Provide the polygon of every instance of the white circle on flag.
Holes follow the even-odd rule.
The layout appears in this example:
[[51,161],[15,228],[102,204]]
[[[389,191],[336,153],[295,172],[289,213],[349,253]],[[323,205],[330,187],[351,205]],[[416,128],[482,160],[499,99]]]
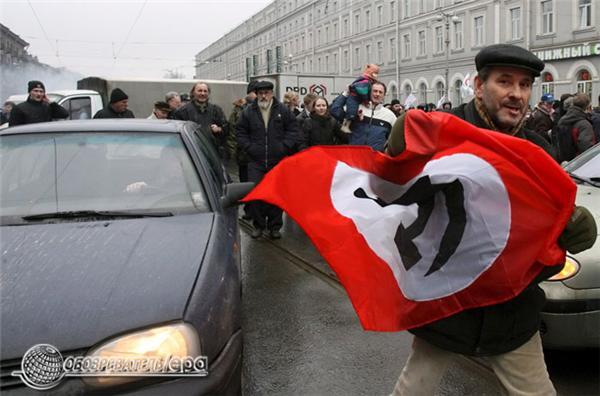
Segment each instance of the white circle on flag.
[[[511,213],[509,196],[499,174],[493,166],[478,156],[471,154],[454,154],[428,162],[421,173],[403,185],[390,182],[370,173],[349,166],[341,161],[337,163],[333,176],[330,194],[334,208],[342,215],[352,220],[372,251],[389,266],[404,296],[413,301],[426,301],[448,296],[466,288],[494,263],[505,247],[509,236]],[[419,204],[382,206],[373,200],[379,198],[388,203],[400,198],[417,180],[428,175],[433,185],[453,182],[459,180],[463,187],[466,222],[463,235],[455,251],[440,269],[427,274],[438,252],[445,231],[450,222],[443,192],[435,193],[435,205],[423,231],[412,240],[422,257],[410,269],[406,269],[394,239],[399,226],[409,227],[417,217]],[[354,193],[361,187],[370,199],[356,197]]]

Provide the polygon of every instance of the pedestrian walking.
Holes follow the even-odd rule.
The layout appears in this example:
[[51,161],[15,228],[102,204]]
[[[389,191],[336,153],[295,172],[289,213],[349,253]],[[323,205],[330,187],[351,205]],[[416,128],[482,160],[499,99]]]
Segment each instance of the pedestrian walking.
[[[237,141],[240,147],[249,156],[248,171],[249,181],[257,183],[284,158],[293,153],[299,142],[297,122],[292,113],[273,94],[274,85],[267,81],[259,81],[254,88],[257,96],[256,101],[250,104],[243,111],[236,127]],[[251,234],[252,238],[259,238],[267,228],[271,239],[281,239],[280,229],[283,225],[282,210],[276,206],[259,201],[248,202],[250,214],[253,220],[254,229]]]
[[127,118],[135,118],[135,117],[132,111],[128,109],[128,95],[124,91],[119,88],[116,88],[111,91],[109,104],[104,108],[100,110],[94,115],[93,119]]
[[[555,395],[556,391],[549,377],[544,359],[539,332],[540,314],[545,302],[544,294],[538,283],[559,272],[564,263],[557,263],[541,272],[532,284],[517,296],[505,302],[489,306],[465,310],[441,320],[410,330],[415,336],[411,353],[400,375],[393,392],[394,395],[433,395],[452,360],[459,355],[482,357],[491,367],[509,395]],[[553,150],[547,141],[534,132],[524,128],[523,123],[534,80],[544,68],[544,63],[529,51],[515,45],[497,44],[482,49],[476,57],[475,99],[451,110],[452,114],[478,127],[493,130],[527,140],[539,146],[552,156]],[[569,222],[559,239],[559,244],[573,254],[592,247],[597,234],[595,222],[589,211],[581,207],[576,207]],[[393,156],[399,155],[405,148],[404,127],[404,117],[400,117],[394,126],[388,142],[387,153]]]

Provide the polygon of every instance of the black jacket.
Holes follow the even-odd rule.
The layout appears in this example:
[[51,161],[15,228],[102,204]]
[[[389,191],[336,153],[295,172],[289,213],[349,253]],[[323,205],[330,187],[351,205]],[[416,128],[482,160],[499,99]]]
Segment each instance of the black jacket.
[[296,119],[286,106],[282,104],[275,98],[273,98],[267,129],[263,120],[262,114],[256,101],[245,108],[236,127],[236,134],[239,147],[247,153],[250,158],[250,161],[261,165],[266,169],[270,169],[285,157],[293,153],[299,142],[299,136],[297,123]]
[[[205,106],[199,106],[195,101],[191,101],[175,110],[172,115],[172,119],[179,120],[192,121],[197,123],[204,132],[212,134],[216,140],[222,155],[223,156],[228,133],[228,123],[223,111],[220,106],[207,102]],[[223,130],[221,132],[216,134],[211,131],[210,127],[213,123],[218,126]]]
[[[558,123],[558,127],[566,126],[566,127],[571,129],[571,135],[573,138],[573,142],[575,149],[575,156],[585,151],[591,147],[596,143],[595,135],[592,123],[591,115],[585,112],[575,105],[571,105],[564,116],[560,120]],[[569,160],[573,158],[562,158],[565,160]]]
[[[409,330],[414,334],[443,349],[467,355],[476,356],[497,355],[511,351],[519,347],[529,340],[539,330],[540,322],[540,313],[545,303],[545,296],[538,283],[559,272],[562,267],[562,262],[554,266],[546,267],[530,285],[517,296],[505,302],[485,307],[466,310],[446,318],[421,327]],[[478,127],[489,128],[478,114],[473,101],[452,110],[451,113]],[[540,146],[550,154],[554,153],[552,147],[540,136],[534,132],[521,130],[516,136],[526,139]]]
[[110,104],[104,108],[100,110],[94,115],[93,119],[101,119],[122,118],[135,118],[135,117],[132,111],[128,109],[121,113],[116,113]]
[[29,98],[24,102],[19,104],[12,109],[9,121],[9,126],[14,126],[35,123],[52,121],[54,119],[62,119],[66,118],[70,115],[67,110],[55,102],[47,103],[34,101]]
[[317,145],[332,145],[345,143],[347,141],[346,134],[341,131],[340,125],[336,119],[329,115],[324,117],[313,114],[311,116],[305,119],[301,124],[303,141],[300,148],[304,148]]

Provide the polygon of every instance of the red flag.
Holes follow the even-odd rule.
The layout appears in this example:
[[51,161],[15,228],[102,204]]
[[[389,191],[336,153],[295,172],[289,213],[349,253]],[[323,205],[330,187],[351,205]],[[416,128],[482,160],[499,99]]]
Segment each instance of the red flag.
[[348,294],[364,328],[379,331],[397,331],[420,326],[467,309],[503,302],[517,295],[532,281],[545,265],[554,265],[564,261],[565,253],[556,243],[573,209],[576,187],[567,174],[540,148],[525,140],[478,128],[449,114],[410,111],[405,118],[406,151],[394,158],[361,146],[314,147],[286,159],[273,169],[243,201],[262,200],[281,207],[300,225],[335,272]]

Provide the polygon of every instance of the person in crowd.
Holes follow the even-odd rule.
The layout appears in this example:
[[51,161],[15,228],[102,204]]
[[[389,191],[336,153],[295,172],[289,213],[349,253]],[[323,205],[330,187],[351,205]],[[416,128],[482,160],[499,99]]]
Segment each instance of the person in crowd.
[[451,102],[448,100],[447,100],[443,102],[441,108],[442,111],[450,111],[452,108],[452,102]]
[[110,96],[110,101],[108,105],[104,108],[100,110],[94,115],[93,119],[120,118],[135,118],[135,117],[132,111],[128,109],[128,95],[124,91],[119,88],[112,89]]
[[210,103],[210,87],[208,83],[200,81],[193,85],[189,95],[194,99],[192,101],[181,106],[173,112],[173,119],[180,120],[193,121],[197,123],[204,132],[211,135],[215,138],[218,149],[223,159],[227,160],[227,155],[225,147],[228,130],[228,124],[223,111],[220,106]]
[[537,133],[549,142],[551,141],[550,135],[553,125],[553,104],[555,100],[553,95],[550,92],[542,95],[539,103],[535,107],[525,124],[527,128]]
[[298,109],[299,101],[299,96],[296,92],[289,91],[285,93],[283,98],[283,102],[289,109],[293,114],[296,118],[300,113],[300,110]]
[[11,112],[15,105],[15,103],[11,101],[6,101],[3,106],[3,107],[0,112],[0,125],[4,124],[9,122]]
[[63,119],[69,116],[68,111],[57,103],[51,102],[46,94],[45,85],[40,81],[34,80],[28,82],[28,91],[29,95],[26,101],[19,104],[13,107],[8,121],[10,126],[14,126],[35,123],[51,121],[55,119]]
[[[233,109],[228,121],[229,128],[230,128],[227,140],[227,146],[230,158],[235,159],[238,166],[238,176],[240,182],[248,182],[248,168],[249,158],[247,153],[241,149],[237,141],[236,128],[242,113],[246,107],[253,103],[256,99],[256,95],[255,88],[257,81],[251,81],[247,87],[247,94],[245,98],[240,98],[233,103]],[[247,205],[244,205],[242,219],[245,220],[251,220],[252,218]]]
[[312,110],[312,105],[317,96],[317,95],[313,93],[309,93],[304,96],[303,101],[303,110],[296,117],[300,125],[302,125],[303,121],[308,118],[309,118]]
[[396,117],[398,117],[404,113],[404,107],[400,102],[398,99],[393,99],[391,102],[391,106],[390,110],[393,112]]
[[557,124],[558,148],[560,156],[560,161],[569,161],[586,150],[591,147],[597,142],[591,120],[591,104],[589,96],[584,93],[578,93],[573,96],[572,104]]
[[555,126],[557,125],[561,117],[565,115],[568,109],[572,103],[573,97],[575,95],[568,93],[561,95],[560,99],[558,103],[558,107],[555,111],[553,115],[553,121]]
[[182,102],[180,95],[177,92],[173,91],[169,91],[165,96],[165,101],[169,106],[171,110],[170,109],[171,112],[176,110],[181,106]]
[[[258,81],[255,86],[257,100],[250,104],[243,111],[236,127],[238,145],[249,156],[248,171],[249,181],[257,183],[284,158],[293,153],[299,142],[297,122],[290,110],[276,99],[273,94],[274,85],[267,81]],[[267,228],[270,239],[281,239],[280,229],[283,225],[282,210],[276,206],[260,201],[248,202],[250,214],[253,220],[254,229],[251,234],[251,238],[259,238]]]
[[152,114],[148,117],[146,118],[151,119],[168,119],[170,115],[171,111],[171,108],[167,102],[159,101],[158,101],[154,103],[154,106]]
[[[484,357],[508,393],[512,395],[555,395],[556,392],[547,372],[539,333],[540,313],[544,305],[544,294],[538,283],[559,272],[564,263],[557,263],[546,268],[528,288],[510,300],[494,305],[466,310],[429,324],[409,330],[415,335],[411,353],[397,381],[393,395],[433,395],[452,360],[461,355]],[[475,126],[504,133],[528,140],[544,149],[549,155],[553,154],[550,145],[536,133],[523,128],[523,120],[530,97],[532,84],[544,68],[544,63],[530,52],[516,45],[497,44],[482,49],[475,58],[477,73],[475,80],[475,98],[471,101],[453,109],[451,113]],[[593,246],[597,232],[593,216],[584,208],[576,206],[570,221],[559,239],[559,244],[574,254]],[[386,150],[389,155],[396,156],[403,152],[405,147],[404,115],[394,125]]]
[[183,92],[179,94],[180,98],[181,104],[180,106],[188,103],[191,101],[190,94]]
[[301,145],[301,149],[312,146],[319,145],[330,145],[343,144],[347,142],[347,135],[341,131],[341,126],[337,120],[330,115],[328,101],[323,96],[318,96],[313,103],[313,109],[309,118],[305,119],[301,126],[303,141]]
[[380,69],[378,65],[374,64],[367,64],[364,69],[362,75],[352,82],[349,87],[345,107],[345,117],[341,124],[342,131],[346,133],[351,133],[351,123],[358,115],[360,105],[368,105],[369,101],[371,98],[371,85],[377,81]]
[[[367,145],[378,151],[383,151],[384,145],[389,135],[391,129],[397,118],[392,111],[383,107],[382,103],[386,92],[386,88],[384,84],[380,82],[375,82],[371,86],[370,102],[366,105],[361,103],[357,111],[358,117],[352,122],[348,142],[350,145]],[[347,119],[345,107],[347,102],[351,95],[345,92],[335,98],[331,106],[331,114],[340,122]]]

